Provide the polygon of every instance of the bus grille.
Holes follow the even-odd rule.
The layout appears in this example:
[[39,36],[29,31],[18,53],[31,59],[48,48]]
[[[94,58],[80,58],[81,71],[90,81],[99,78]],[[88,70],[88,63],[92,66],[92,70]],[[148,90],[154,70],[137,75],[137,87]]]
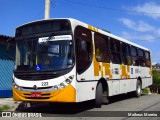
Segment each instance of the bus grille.
[[27,99],[49,99],[51,97],[40,97],[36,98],[30,97],[24,97]]
[[37,75],[33,74],[30,74],[26,75],[23,74],[19,75],[15,75],[15,77],[19,78],[17,79],[28,80],[43,80],[55,78],[57,77],[57,75],[51,74],[35,74]]
[[27,99],[48,99],[52,96],[50,95],[52,94],[48,93],[41,94],[41,97],[31,97],[31,93],[24,93],[24,97]]
[[[43,90],[52,88],[52,86],[48,87],[38,87],[37,90]],[[29,90],[34,90],[33,87],[22,87],[22,89]]]

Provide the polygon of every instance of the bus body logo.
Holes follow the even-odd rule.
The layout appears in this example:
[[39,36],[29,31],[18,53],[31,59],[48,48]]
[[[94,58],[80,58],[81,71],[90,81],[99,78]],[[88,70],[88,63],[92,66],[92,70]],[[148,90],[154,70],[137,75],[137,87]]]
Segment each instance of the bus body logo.
[[38,88],[35,84],[33,87],[34,90],[37,90]]

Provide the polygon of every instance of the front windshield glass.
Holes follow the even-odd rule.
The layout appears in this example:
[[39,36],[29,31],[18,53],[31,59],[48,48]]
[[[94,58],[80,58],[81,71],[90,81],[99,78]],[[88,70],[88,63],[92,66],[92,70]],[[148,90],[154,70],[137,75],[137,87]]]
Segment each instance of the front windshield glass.
[[63,35],[59,36],[55,36],[51,38],[47,37],[43,37],[38,39],[30,40],[21,40],[17,41],[17,47],[16,52],[17,50],[16,61],[16,70],[24,70],[22,71],[29,70],[39,71],[54,70],[59,70],[66,69],[72,67],[73,63],[73,48],[72,44],[71,35]]

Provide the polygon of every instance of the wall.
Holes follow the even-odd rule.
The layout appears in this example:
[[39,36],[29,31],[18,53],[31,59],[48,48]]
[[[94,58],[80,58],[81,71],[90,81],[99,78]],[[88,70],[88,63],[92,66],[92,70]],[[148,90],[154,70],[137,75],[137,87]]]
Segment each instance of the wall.
[[[12,88],[11,90],[12,84],[12,77],[13,73],[14,61],[8,58],[7,58],[6,54],[6,50],[7,44],[0,43],[0,98],[3,97],[11,97],[12,95]],[[11,52],[14,54],[14,51]]]

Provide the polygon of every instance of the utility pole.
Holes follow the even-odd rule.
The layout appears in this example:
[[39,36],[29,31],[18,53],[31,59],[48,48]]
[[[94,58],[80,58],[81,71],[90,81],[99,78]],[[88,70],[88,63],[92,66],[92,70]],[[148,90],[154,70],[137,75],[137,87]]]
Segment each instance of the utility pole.
[[45,17],[44,15],[45,19],[49,19],[50,17],[50,0],[45,0]]

